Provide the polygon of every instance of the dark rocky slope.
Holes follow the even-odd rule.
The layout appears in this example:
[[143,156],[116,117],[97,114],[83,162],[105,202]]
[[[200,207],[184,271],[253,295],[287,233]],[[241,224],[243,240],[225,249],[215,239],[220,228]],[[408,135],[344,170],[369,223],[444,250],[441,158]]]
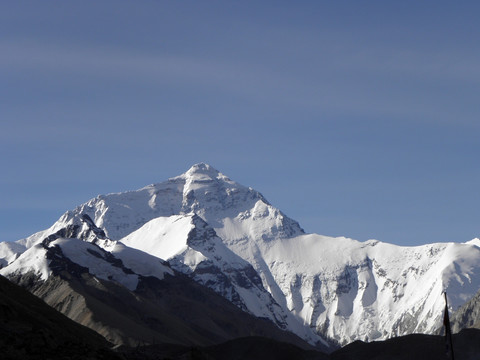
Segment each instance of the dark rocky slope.
[[453,332],[457,332],[461,329],[468,328],[475,328],[480,329],[480,290],[473,298],[463,305],[451,316],[452,330]]
[[79,359],[119,359],[118,355],[108,349],[112,346],[104,338],[95,332],[71,320],[22,288],[12,283],[0,275],[0,358],[5,359],[58,359],[62,358]]
[[[289,334],[279,335],[269,322],[259,323],[243,313],[230,312],[200,287],[191,289],[188,278],[183,278],[184,283],[168,280],[159,287],[158,280],[147,279],[133,296],[140,302],[134,309],[126,309],[134,303],[133,297],[125,304],[119,299],[110,301],[121,303],[114,313],[103,314],[98,318],[103,321],[111,316],[117,316],[123,311],[127,312],[118,323],[125,321],[134,324],[134,314],[140,317],[142,310],[146,310],[140,322],[159,322],[153,327],[165,341],[171,340],[177,344],[163,342],[148,346],[122,347],[115,352],[111,350],[111,344],[95,332],[74,322],[20,287],[0,276],[0,353],[2,359],[100,359],[111,360],[187,359],[224,360],[254,359],[345,360],[386,360],[447,359],[444,336],[439,336],[415,334],[378,342],[366,343],[357,341],[329,355],[310,349],[293,345]],[[480,329],[466,329],[454,335],[453,340],[456,359],[473,360],[480,354]],[[87,303],[94,303],[93,307],[99,306],[101,296],[92,294],[100,290],[89,288],[88,281],[69,282],[73,289],[81,285]],[[290,343],[257,336],[242,337],[249,325],[252,333],[262,333],[266,335],[284,336]],[[147,319],[151,314],[148,310],[155,298],[163,307],[154,318]],[[230,336],[231,340],[208,346],[197,345],[203,342],[215,342]],[[172,310],[170,317],[161,313],[166,307]],[[178,321],[181,311],[185,321],[181,326]],[[196,318],[188,319],[192,311],[198,314]],[[162,334],[160,324],[169,330]],[[141,325],[137,324],[134,330],[142,329]],[[48,289],[54,290],[53,281]],[[212,302],[210,308],[204,302]],[[57,283],[59,288],[67,285]],[[205,311],[204,316],[196,311]],[[26,285],[28,278],[22,278]],[[154,334],[155,330],[150,330],[149,334]],[[69,307],[65,301],[62,306]],[[179,334],[185,330],[188,334]],[[239,319],[242,314],[246,319]],[[41,291],[41,286],[35,289]]]
[[76,272],[61,270],[43,282],[31,274],[12,275],[11,280],[27,289],[53,307],[77,322],[96,331],[113,343],[134,346],[163,343],[169,343],[190,346],[206,346],[216,344],[239,337],[250,336],[264,336],[291,343],[304,348],[312,348],[306,342],[294,335],[280,329],[268,320],[260,319],[242,311],[230,302],[209,289],[180,274],[173,276],[168,275],[162,280],[152,277],[142,277],[136,290],[132,291],[117,283],[96,278],[89,273],[87,268]]

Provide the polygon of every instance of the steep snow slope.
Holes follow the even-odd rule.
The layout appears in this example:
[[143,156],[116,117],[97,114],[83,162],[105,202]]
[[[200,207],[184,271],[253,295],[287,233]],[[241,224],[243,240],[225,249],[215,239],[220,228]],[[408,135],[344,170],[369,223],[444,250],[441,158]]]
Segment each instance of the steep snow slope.
[[16,257],[46,236],[65,227],[76,227],[79,237],[110,251],[121,244],[111,240],[116,240],[170,262],[174,268],[187,274],[197,281],[213,289],[243,309],[257,315],[271,319],[280,327],[284,326],[312,342],[326,336],[342,344],[358,339],[381,339],[413,332],[435,333],[440,325],[443,306],[442,291],[447,290],[451,306],[455,309],[474,295],[480,287],[480,249],[475,241],[465,244],[433,244],[416,247],[401,247],[374,241],[360,242],[345,238],[333,238],[312,234],[306,235],[297,223],[272,206],[259,192],[236,183],[206,164],[197,164],[186,172],[163,183],[151,185],[136,191],[98,196],[64,215],[49,229],[17,242],[14,247],[0,247],[0,254],[5,254],[3,264],[17,262]]
[[[247,239],[252,236],[259,236],[267,240],[277,237],[294,236],[304,233],[298,223],[288,218],[269,204],[259,192],[236,183],[206,164],[196,164],[183,175],[172,178],[165,182],[148,186],[136,191],[105,195],[100,195],[75,209],[64,214],[48,233],[66,225],[79,223],[79,218],[84,215],[88,215],[98,227],[103,230],[108,238],[115,240],[123,238],[149,221],[159,217],[168,217],[174,215],[195,213],[202,218],[221,235],[228,235],[240,239]],[[21,241],[22,244],[29,244],[45,236],[45,231]]]
[[[468,244],[434,244],[417,247],[400,247],[375,241],[361,242],[345,238],[331,238],[313,234],[267,241],[251,239],[247,242],[228,241],[209,245],[210,251],[202,250],[201,255],[191,248],[187,256],[185,237],[178,248],[182,256],[176,257],[163,246],[165,240],[173,236],[159,226],[153,231],[154,224],[165,224],[165,218],[153,220],[142,228],[123,239],[128,245],[144,250],[148,249],[157,256],[170,260],[179,271],[178,263],[185,264],[192,270],[200,263],[209,259],[220,259],[234,267],[237,259],[225,250],[225,245],[234,253],[254,266],[261,276],[264,286],[284,309],[288,309],[303,325],[341,343],[346,343],[357,339],[372,340],[416,332],[434,333],[442,324],[444,303],[441,295],[444,290],[448,290],[450,303],[455,309],[466,301],[479,286],[480,249]],[[201,282],[214,288],[222,282],[209,277],[210,283],[196,279]],[[257,307],[247,306],[250,311],[258,316],[271,317],[260,314]],[[290,320],[290,329],[294,329],[297,322]],[[227,267],[223,265],[218,267],[225,275]],[[156,233],[157,237],[148,235]]]
[[[35,243],[67,226],[80,226],[84,232],[91,231],[85,220],[86,215],[109,239],[116,240],[123,238],[155,218],[194,213],[198,215],[212,227],[222,239],[245,241],[252,237],[261,238],[267,241],[271,239],[296,236],[304,233],[297,222],[285,216],[282,212],[270,205],[259,192],[236,183],[206,164],[196,164],[185,173],[162,183],[150,185],[139,190],[98,196],[79,206],[72,211],[68,211],[50,228],[15,242],[26,249]],[[84,234],[82,238],[95,237],[90,234]]]
[[153,276],[161,280],[166,274],[173,275],[172,269],[162,263],[160,259],[135,249],[129,248],[122,244],[115,244],[109,253],[98,246],[76,238],[64,238],[52,235],[43,241],[32,246],[20,255],[17,260],[0,270],[0,274],[7,277],[17,274],[23,274],[32,273],[44,281],[50,277],[55,268],[52,264],[52,259],[65,257],[81,267],[88,269],[89,273],[99,278],[119,283],[131,290],[135,290],[138,283],[139,276]]
[[444,290],[448,292],[450,305],[455,309],[469,299],[480,286],[480,248],[464,244],[434,244],[416,247],[401,247],[374,241],[360,242],[345,238],[332,238],[315,235],[304,235],[295,238],[281,239],[269,244],[259,242],[253,246],[257,252],[246,251],[245,247],[235,248],[234,244],[229,245],[235,252],[256,266],[277,302],[305,321],[311,327],[343,344],[358,339],[374,340],[416,332],[432,333],[442,325],[444,303],[441,295]]
[[283,329],[288,329],[309,342],[315,344],[320,341],[323,345],[328,345],[319,336],[291,313],[278,305],[269,292],[266,291],[259,276],[252,265],[231,251],[216,234],[214,230],[202,219],[197,215],[190,214],[182,216],[161,217],[152,220],[139,229],[131,233],[119,242],[154,255],[168,261],[174,269],[187,274],[196,281],[211,288],[216,292],[223,296],[242,309],[258,317],[269,319]]

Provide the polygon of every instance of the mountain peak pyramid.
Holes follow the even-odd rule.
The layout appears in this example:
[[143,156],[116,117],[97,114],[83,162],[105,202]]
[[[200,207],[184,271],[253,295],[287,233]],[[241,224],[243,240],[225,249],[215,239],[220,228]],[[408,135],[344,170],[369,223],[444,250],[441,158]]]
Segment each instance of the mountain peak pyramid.
[[68,225],[83,225],[86,215],[110,240],[119,240],[156,218],[190,214],[195,213],[224,236],[222,238],[234,241],[252,237],[265,240],[272,239],[278,236],[282,237],[304,234],[298,223],[284,215],[281,211],[272,206],[258,191],[237,183],[206,163],[198,163],[182,174],[163,182],[150,185],[137,190],[98,196],[65,213],[51,228],[21,240],[22,245],[31,245],[43,237]]
[[190,168],[184,175],[186,178],[205,179],[220,179],[229,180],[227,177],[211,166],[205,163],[197,163]]

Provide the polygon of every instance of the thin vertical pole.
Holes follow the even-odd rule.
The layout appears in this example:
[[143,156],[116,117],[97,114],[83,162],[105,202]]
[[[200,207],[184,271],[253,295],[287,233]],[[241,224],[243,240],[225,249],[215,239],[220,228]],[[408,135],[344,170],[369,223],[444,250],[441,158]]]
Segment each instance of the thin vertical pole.
[[447,295],[446,291],[444,292],[445,302],[444,324],[445,328],[445,342],[447,350],[447,354],[448,352],[452,360],[455,360],[454,355],[452,336],[449,317],[448,308],[448,304]]

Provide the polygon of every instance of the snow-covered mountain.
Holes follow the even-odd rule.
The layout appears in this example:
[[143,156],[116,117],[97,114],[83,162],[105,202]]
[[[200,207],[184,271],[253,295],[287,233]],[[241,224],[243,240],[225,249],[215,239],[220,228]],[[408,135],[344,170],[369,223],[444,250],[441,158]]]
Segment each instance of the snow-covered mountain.
[[[9,276],[28,271],[38,272],[45,279],[48,275],[48,263],[39,245],[45,238],[66,228],[75,229],[75,236],[129,263],[132,269],[138,261],[147,267],[137,271],[153,273],[157,260],[167,261],[174,270],[182,272],[226,298],[240,308],[256,316],[269,319],[279,327],[291,331],[313,344],[325,343],[325,339],[344,344],[356,339],[367,340],[382,339],[414,332],[435,333],[441,326],[443,304],[442,291],[447,291],[450,304],[454,310],[471,298],[480,289],[480,249],[475,241],[466,244],[444,243],[412,247],[401,247],[372,240],[365,242],[304,233],[299,224],[271,205],[259,192],[236,183],[207,164],[196,164],[185,173],[162,183],[151,185],[136,191],[98,196],[64,215],[50,228],[13,243],[0,243],[0,255],[3,266],[0,273]],[[66,255],[79,263],[83,262],[81,254],[90,251],[87,244],[70,246],[66,236],[52,244],[60,246]],[[116,280],[130,288],[135,287],[135,279],[108,273],[107,269],[97,269],[94,264],[82,263],[94,272]],[[159,262],[159,276],[168,271],[167,265]]]
[[[279,329],[279,324],[247,314],[240,308],[205,286],[174,270],[166,263],[157,257],[106,238],[104,232],[95,226],[90,218],[84,214],[81,218],[84,226],[70,224],[30,246],[13,261],[1,270],[10,280],[22,286],[71,319],[96,331],[114,344],[134,346],[161,343],[202,346],[211,345],[245,336],[268,336],[269,338],[307,348],[311,347],[305,341],[289,332]],[[238,278],[241,282],[243,268],[239,267]],[[192,234],[204,234],[192,227]],[[202,238],[191,235],[193,242]]]

